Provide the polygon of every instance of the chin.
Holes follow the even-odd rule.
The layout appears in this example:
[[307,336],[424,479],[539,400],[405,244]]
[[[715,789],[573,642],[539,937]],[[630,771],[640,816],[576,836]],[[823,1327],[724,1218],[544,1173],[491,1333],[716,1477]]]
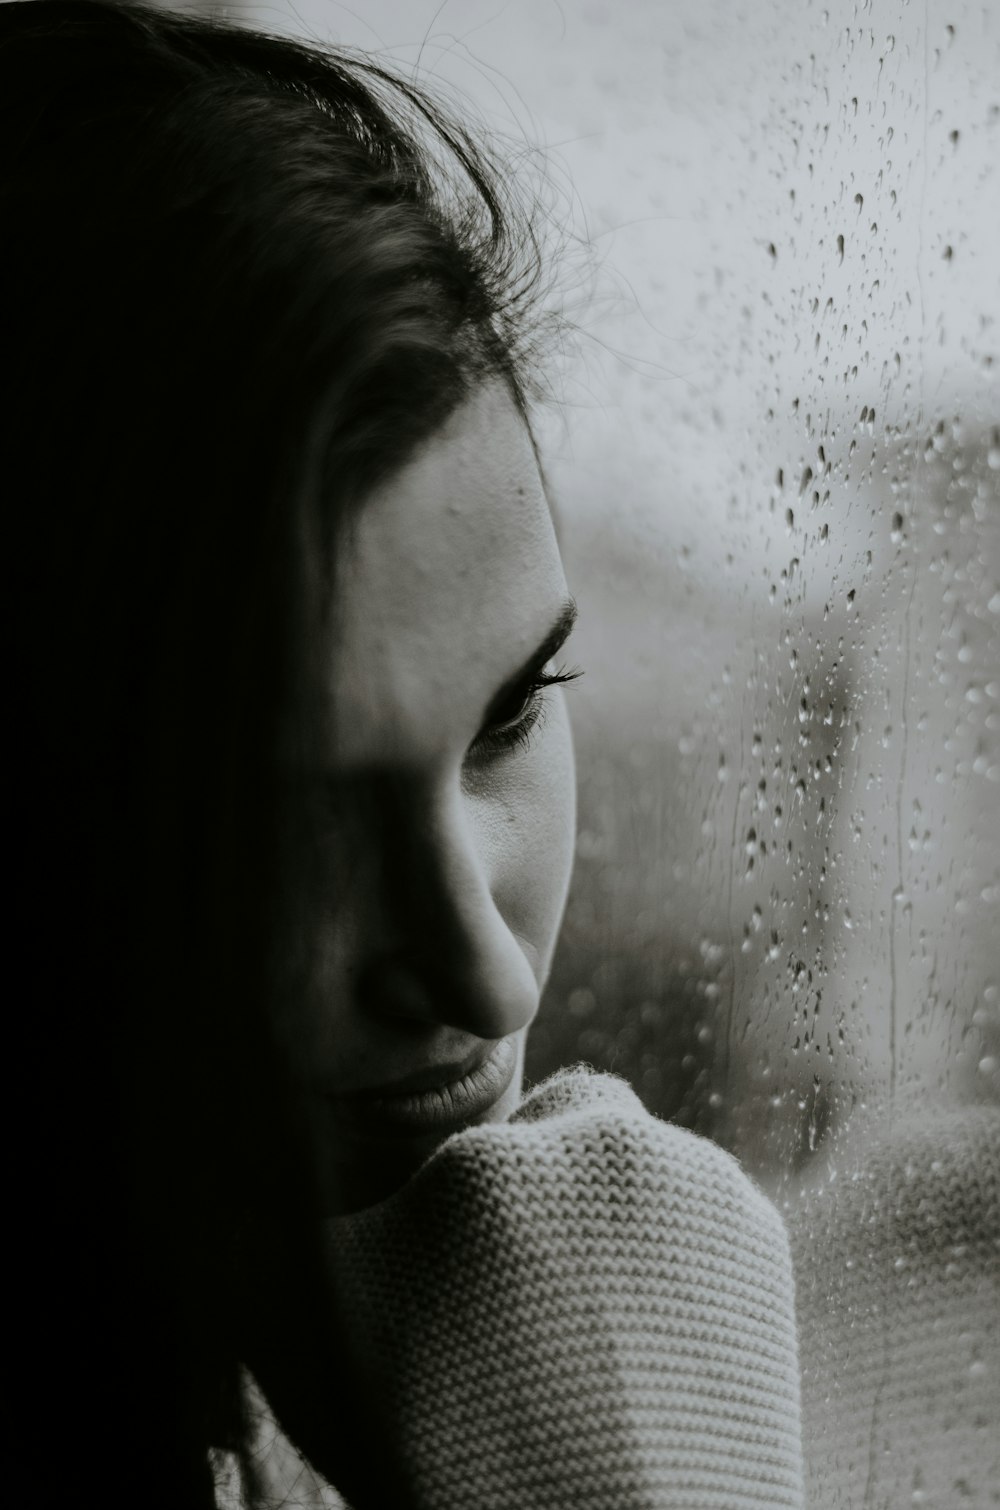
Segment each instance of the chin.
[[503,1069],[501,1092],[484,1104],[471,1103],[452,1115],[423,1096],[386,1112],[375,1111],[364,1125],[346,1127],[341,1121],[324,1129],[327,1153],[321,1178],[324,1217],[352,1214],[386,1200],[404,1186],[448,1138],[469,1127],[507,1120],[521,1100],[527,1028],[505,1041],[515,1050],[512,1070]]

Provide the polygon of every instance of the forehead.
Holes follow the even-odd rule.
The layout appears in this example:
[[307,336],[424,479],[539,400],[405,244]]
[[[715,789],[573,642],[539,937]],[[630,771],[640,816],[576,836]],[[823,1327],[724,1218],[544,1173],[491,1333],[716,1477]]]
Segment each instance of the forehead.
[[455,739],[471,737],[467,724],[480,718],[495,689],[518,668],[543,638],[567,591],[552,523],[528,430],[507,392],[495,384],[474,394],[401,472],[377,490],[362,507],[342,549],[338,565],[335,644],[331,672],[338,766],[431,759]]

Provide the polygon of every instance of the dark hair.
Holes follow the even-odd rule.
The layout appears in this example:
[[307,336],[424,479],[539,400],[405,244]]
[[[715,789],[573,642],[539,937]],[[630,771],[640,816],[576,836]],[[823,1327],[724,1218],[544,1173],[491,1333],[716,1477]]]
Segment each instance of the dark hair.
[[25,1416],[21,1447],[38,1504],[47,1473],[59,1504],[90,1474],[101,1504],[211,1505],[210,1446],[245,1447],[240,1367],[252,1368],[289,1434],[355,1505],[405,1502],[385,1454],[361,1450],[369,1418],[362,1359],[345,1357],[323,1283],[311,1170],[272,1030],[278,920],[289,911],[289,750],[308,766],[317,648],[327,627],[332,554],[341,520],[484,380],[500,379],[526,415],[540,261],[531,218],[509,201],[502,167],[424,92],[364,58],[103,0],[29,0],[0,9],[0,343],[9,564],[15,581],[15,935],[25,1062],[38,1075],[19,1187],[29,1269],[49,1257],[21,1385]]

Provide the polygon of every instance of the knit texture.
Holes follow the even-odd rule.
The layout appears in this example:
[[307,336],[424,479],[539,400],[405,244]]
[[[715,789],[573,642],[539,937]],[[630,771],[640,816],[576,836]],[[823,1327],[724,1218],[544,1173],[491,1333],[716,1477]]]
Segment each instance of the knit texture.
[[898,1506],[974,1510],[1000,1505],[1000,1109],[982,1107],[900,1121],[834,1158],[835,1178],[790,1197],[788,1220],[797,1278],[809,1510],[894,1510]]
[[802,1505],[799,1391],[791,1264],[782,1220],[730,1157],[713,1144],[650,1116],[624,1081],[578,1069],[560,1073],[529,1096],[508,1124],[474,1127],[450,1138],[401,1192],[375,1208],[329,1223],[329,1252],[335,1283],[358,1354],[371,1365],[385,1409],[386,1426],[411,1474],[415,1510],[668,1510],[773,1510]]

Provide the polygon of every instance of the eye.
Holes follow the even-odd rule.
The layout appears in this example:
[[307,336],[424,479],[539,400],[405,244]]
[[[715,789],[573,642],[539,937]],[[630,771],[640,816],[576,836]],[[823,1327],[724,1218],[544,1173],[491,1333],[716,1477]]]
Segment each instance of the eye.
[[545,713],[545,692],[550,686],[566,684],[578,678],[582,673],[579,669],[566,670],[551,671],[543,670],[535,672],[508,692],[501,701],[491,708],[489,721],[483,726],[470,748],[471,755],[488,758],[509,754],[517,748],[526,749],[530,743],[532,735],[539,727]]

